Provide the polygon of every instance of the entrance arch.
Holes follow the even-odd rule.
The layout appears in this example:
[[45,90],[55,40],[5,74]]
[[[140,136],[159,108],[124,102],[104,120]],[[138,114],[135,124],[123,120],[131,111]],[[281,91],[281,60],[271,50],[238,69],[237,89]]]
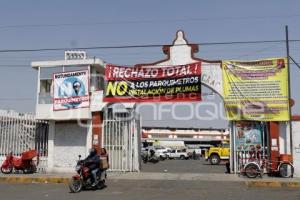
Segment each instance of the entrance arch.
[[[154,68],[156,67],[159,68],[170,66],[175,66],[191,64],[201,61],[201,85],[210,89],[221,98],[221,101],[223,101],[223,83],[221,65],[222,62],[219,60],[206,60],[196,57],[195,55],[199,50],[198,44],[189,44],[187,40],[183,31],[177,31],[175,39],[173,41],[172,45],[166,45],[162,47],[163,52],[167,57],[165,59],[151,63],[145,63],[137,64],[136,67],[143,67],[147,68],[147,66]],[[212,170],[215,172],[217,171],[223,173],[225,170],[225,166],[219,166]],[[196,172],[196,170],[189,167],[185,169],[190,172]],[[146,171],[153,171],[147,166],[146,166]],[[180,140],[179,138],[175,138],[172,135],[172,140]],[[208,167],[204,167],[204,171],[207,172]],[[217,140],[211,143],[215,143],[219,142]],[[195,138],[200,141],[200,138]],[[223,139],[223,135],[222,138],[220,141]],[[162,141],[165,143],[166,141]]]

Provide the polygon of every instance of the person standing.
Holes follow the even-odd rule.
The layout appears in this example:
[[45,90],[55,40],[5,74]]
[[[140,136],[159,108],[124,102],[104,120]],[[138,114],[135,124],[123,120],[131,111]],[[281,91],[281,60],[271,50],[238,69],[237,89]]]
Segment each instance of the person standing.
[[230,174],[230,159],[226,162],[225,167],[226,165],[226,169],[225,173]]
[[196,160],[196,154],[195,149],[192,154],[193,161],[194,160]]

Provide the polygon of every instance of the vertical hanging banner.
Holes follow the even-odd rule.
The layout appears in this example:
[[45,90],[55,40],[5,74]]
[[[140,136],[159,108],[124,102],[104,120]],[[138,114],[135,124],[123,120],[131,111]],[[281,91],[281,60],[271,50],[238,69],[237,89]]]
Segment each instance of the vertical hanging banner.
[[154,102],[177,101],[201,101],[201,62],[192,63],[192,64],[176,66],[141,66],[129,67],[110,65],[111,64],[106,65],[105,78],[107,82],[104,100],[106,102]]
[[89,70],[81,70],[83,71],[66,72],[53,74],[54,88],[53,110],[62,110],[73,109],[78,108],[89,107]]
[[228,120],[243,120],[266,121],[288,121],[289,119],[288,81],[287,58],[271,58],[269,59],[250,61],[222,61],[222,70],[224,85],[224,102]]

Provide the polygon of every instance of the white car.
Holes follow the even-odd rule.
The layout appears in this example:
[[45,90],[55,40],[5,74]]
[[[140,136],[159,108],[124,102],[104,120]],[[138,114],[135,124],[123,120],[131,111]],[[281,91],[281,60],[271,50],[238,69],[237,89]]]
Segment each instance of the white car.
[[159,148],[150,146],[150,147],[143,148],[142,151],[143,152],[148,153],[148,155],[150,155],[150,151],[152,148],[155,152],[155,156],[159,158],[161,160],[163,160],[167,158],[167,154],[168,150],[164,148],[160,148],[159,146]]
[[160,147],[155,147],[155,151],[157,156],[161,159],[163,160],[167,158],[168,151],[172,149],[164,147],[158,146]]
[[187,153],[183,150],[173,149],[174,150],[170,150],[167,154],[167,157],[170,159],[175,159],[173,158],[179,159],[183,159],[181,160],[185,159],[189,159],[189,157]]

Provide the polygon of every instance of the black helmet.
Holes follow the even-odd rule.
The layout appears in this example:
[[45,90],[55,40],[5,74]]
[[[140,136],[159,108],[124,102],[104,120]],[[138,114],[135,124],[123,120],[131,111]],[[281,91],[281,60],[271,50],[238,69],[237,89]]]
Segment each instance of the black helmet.
[[89,151],[89,155],[92,156],[96,155],[97,154],[97,150],[95,148],[91,148]]

